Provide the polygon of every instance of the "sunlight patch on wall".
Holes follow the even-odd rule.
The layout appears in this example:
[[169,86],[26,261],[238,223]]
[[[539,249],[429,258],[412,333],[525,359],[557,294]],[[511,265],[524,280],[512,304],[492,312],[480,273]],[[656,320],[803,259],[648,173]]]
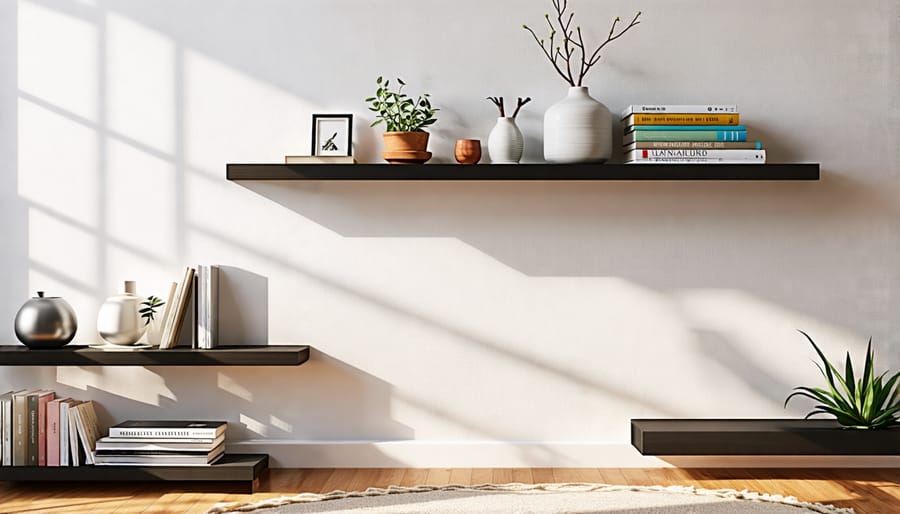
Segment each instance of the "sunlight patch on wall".
[[146,368],[109,366],[103,367],[67,367],[58,367],[57,374],[57,382],[65,385],[85,391],[91,388],[110,394],[149,405],[160,406],[160,398],[166,398],[175,401],[179,398],[167,387],[165,379]]
[[22,197],[88,226],[97,226],[99,214],[97,184],[98,176],[97,131],[21,98],[18,101],[19,118],[18,139],[18,192]]
[[218,388],[246,401],[252,403],[254,399],[253,393],[230,376],[221,372],[217,372],[217,384]]
[[184,58],[185,94],[184,107],[185,147],[187,163],[192,167],[219,178],[223,175],[225,162],[283,162],[285,155],[309,154],[311,115],[316,106],[305,100],[294,96],[262,80],[256,79],[221,62],[194,51],[186,50]]
[[248,431],[260,436],[268,436],[269,431],[267,425],[245,414],[240,414],[239,419],[239,423],[244,425]]
[[176,94],[175,45],[171,38],[114,13],[106,13],[106,83],[107,119],[109,128],[141,143],[172,155],[176,149]]
[[[98,106],[98,29],[90,23],[29,1],[19,0],[18,5],[18,82],[20,90],[40,98],[60,108],[87,119],[97,122]],[[55,144],[59,140],[50,138]]]
[[127,144],[110,139],[107,148],[106,220],[109,236],[140,252],[143,258],[157,261],[173,256],[177,232],[176,207],[173,201],[176,197],[176,166],[170,161],[159,158]]
[[274,415],[270,415],[269,420],[271,425],[276,428],[286,433],[293,433],[293,425],[286,421]]
[[28,251],[32,263],[43,269],[45,273],[53,276],[66,285],[66,290],[75,289],[88,294],[92,293],[98,281],[97,270],[97,237],[95,233],[86,231],[66,222],[62,219],[32,207],[28,209],[29,225]]

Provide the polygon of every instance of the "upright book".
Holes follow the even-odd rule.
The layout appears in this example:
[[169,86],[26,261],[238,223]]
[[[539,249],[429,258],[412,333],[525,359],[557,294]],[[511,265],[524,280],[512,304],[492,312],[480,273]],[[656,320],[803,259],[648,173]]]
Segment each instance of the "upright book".
[[224,434],[228,423],[220,421],[181,421],[159,420],[131,420],[109,427],[109,438],[135,438],[150,439],[161,438],[174,439],[178,438],[189,439],[215,439]]
[[60,467],[60,404],[65,400],[58,398],[48,402],[46,410],[46,465],[49,467]]
[[198,265],[197,318],[197,347],[203,349],[211,349],[216,347],[218,343],[218,316],[219,304],[218,300],[219,280],[219,267],[215,265]]
[[38,449],[38,466],[47,466],[47,446],[48,438],[47,434],[48,420],[48,404],[56,397],[54,391],[42,391],[38,398],[38,413],[37,417],[38,423],[38,439],[37,443]]
[[190,306],[190,298],[194,284],[195,270],[190,267],[186,267],[182,279],[176,291],[175,298],[173,299],[172,314],[167,318],[160,344],[160,349],[165,349],[172,348],[176,345],[183,326],[185,317]]
[[12,465],[12,454],[13,446],[12,437],[13,415],[13,398],[14,392],[11,391],[0,396],[0,465],[8,466]]

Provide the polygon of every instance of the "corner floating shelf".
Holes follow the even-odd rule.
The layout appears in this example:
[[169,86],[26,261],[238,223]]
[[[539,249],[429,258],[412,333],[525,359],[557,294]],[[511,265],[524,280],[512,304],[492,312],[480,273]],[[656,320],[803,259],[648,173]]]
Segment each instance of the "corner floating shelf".
[[268,454],[227,454],[210,466],[101,466],[91,465],[69,467],[0,466],[0,481],[45,482],[110,482],[115,481],[144,482],[182,481],[187,482],[225,482],[241,486],[242,492],[254,492],[259,476],[268,466]]
[[196,366],[297,366],[309,360],[309,346],[226,346],[208,350],[204,350],[180,347],[164,350],[156,349],[110,351],[81,346],[68,346],[58,349],[30,349],[22,345],[0,346],[0,366]]
[[816,163],[793,164],[645,164],[635,165],[613,164],[561,164],[481,165],[435,164],[406,165],[372,164],[321,164],[299,165],[273,164],[227,164],[227,179],[233,181],[267,180],[344,181],[407,181],[430,180],[453,181],[701,181],[814,181],[820,179],[820,165]]
[[631,443],[642,455],[673,456],[718,455],[806,455],[829,456],[869,455],[900,455],[900,428],[877,430],[857,430],[842,428],[835,420],[819,419],[632,419],[631,424]]

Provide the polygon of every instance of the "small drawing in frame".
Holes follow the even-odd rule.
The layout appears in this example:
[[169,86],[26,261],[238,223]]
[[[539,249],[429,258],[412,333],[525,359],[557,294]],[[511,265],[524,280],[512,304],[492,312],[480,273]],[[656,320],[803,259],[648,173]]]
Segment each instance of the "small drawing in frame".
[[352,114],[312,114],[312,156],[352,156]]

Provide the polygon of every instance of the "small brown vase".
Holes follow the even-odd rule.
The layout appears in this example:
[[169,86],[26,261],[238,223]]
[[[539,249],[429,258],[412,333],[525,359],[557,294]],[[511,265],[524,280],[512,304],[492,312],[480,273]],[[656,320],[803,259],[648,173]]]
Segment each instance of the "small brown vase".
[[456,141],[455,150],[455,159],[461,164],[471,165],[476,164],[480,161],[482,154],[481,144],[480,140],[474,139],[460,139]]

